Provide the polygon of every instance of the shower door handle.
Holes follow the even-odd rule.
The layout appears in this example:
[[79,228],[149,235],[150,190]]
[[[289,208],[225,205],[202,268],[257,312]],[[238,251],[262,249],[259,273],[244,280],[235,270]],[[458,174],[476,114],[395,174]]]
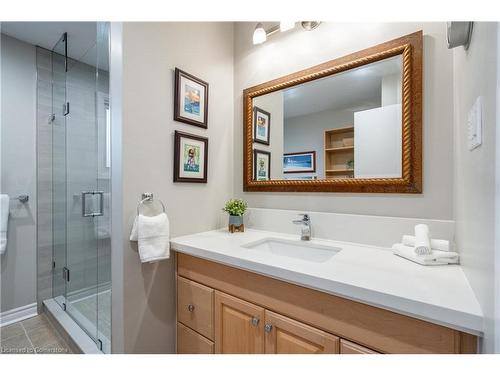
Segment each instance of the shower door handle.
[[[84,217],[88,217],[103,216],[103,191],[84,191],[86,192],[82,192],[82,216]],[[88,195],[99,195],[99,210],[96,212],[87,213],[86,200]]]

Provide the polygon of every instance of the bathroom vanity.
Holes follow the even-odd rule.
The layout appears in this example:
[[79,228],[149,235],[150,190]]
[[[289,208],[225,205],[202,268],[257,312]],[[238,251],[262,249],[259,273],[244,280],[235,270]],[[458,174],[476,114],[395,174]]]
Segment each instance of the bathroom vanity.
[[223,229],[175,238],[170,242],[177,253],[177,353],[338,353],[342,354],[365,353],[477,353],[477,336],[481,335],[482,313],[460,266],[423,267],[393,255],[389,249],[327,240],[300,241],[297,236],[251,229],[233,236]]

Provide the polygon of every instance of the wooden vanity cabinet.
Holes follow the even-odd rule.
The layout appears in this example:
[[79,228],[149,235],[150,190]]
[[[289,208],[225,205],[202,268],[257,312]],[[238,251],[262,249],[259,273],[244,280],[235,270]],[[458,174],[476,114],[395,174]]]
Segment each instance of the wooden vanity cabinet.
[[181,253],[177,253],[177,353],[264,353],[295,354],[304,353],[352,354],[407,353],[413,354],[424,353],[448,354],[477,352],[477,338],[469,334],[411,317],[253,273]]

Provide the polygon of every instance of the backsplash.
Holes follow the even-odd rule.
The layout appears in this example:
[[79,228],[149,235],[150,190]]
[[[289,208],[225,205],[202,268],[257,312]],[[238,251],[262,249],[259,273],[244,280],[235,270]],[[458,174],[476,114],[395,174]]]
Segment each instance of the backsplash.
[[391,247],[393,243],[400,242],[402,234],[413,234],[415,225],[423,223],[429,225],[431,237],[453,241],[454,237],[454,220],[441,220],[362,215],[317,212],[258,208],[248,208],[245,217],[245,227],[250,228],[299,235],[300,231],[299,226],[293,224],[292,220],[297,219],[299,213],[307,213],[311,216],[312,233],[313,237],[366,244],[385,247]]

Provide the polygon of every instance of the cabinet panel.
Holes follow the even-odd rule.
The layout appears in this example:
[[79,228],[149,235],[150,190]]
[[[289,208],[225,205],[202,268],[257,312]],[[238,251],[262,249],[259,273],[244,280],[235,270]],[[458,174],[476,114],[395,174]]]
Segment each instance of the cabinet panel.
[[180,323],[177,323],[177,354],[214,354],[214,343],[209,340],[196,332]]
[[177,311],[178,321],[206,337],[212,340],[214,336],[213,327],[213,301],[214,291],[213,289],[184,278],[178,276],[177,281]]
[[264,309],[260,307],[226,294],[216,291],[215,294],[215,353],[247,354],[258,353],[264,353],[264,340],[263,331]]
[[380,354],[372,350],[357,344],[351,342],[347,340],[341,339],[340,344],[340,354]]
[[265,312],[265,349],[267,354],[339,354],[339,338],[335,336],[305,324],[267,310]]

